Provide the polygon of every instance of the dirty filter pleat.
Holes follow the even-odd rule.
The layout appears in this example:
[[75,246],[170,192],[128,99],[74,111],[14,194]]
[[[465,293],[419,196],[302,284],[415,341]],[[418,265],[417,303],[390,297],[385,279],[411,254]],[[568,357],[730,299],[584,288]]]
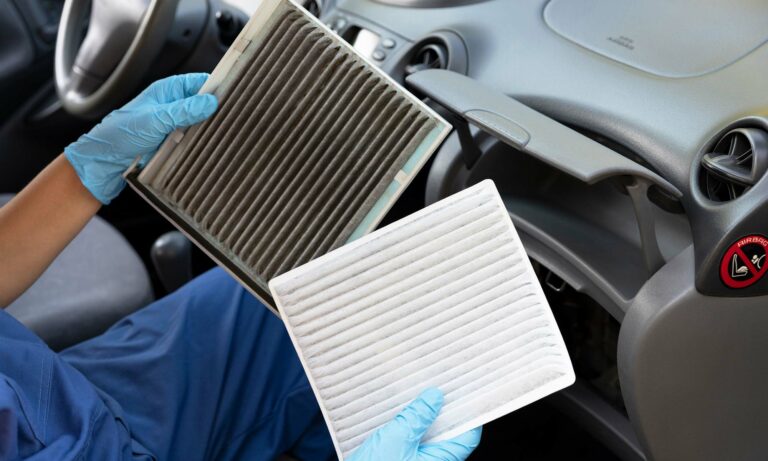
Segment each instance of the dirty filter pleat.
[[262,13],[271,14],[251,37],[241,37],[235,44],[242,54],[223,76],[219,110],[211,119],[187,131],[168,155],[146,166],[146,195],[195,240],[208,242],[207,250],[222,263],[263,288],[263,295],[271,278],[344,244],[353,234],[379,220],[391,205],[393,190],[399,194],[417,170],[412,159],[427,158],[447,132],[448,126],[425,106],[405,92],[299,8],[287,1],[267,0],[274,10]]

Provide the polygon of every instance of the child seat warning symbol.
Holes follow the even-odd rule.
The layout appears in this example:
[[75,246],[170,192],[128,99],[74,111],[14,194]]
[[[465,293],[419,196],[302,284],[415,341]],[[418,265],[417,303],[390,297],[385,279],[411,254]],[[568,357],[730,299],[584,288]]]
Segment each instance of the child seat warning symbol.
[[768,239],[761,235],[750,235],[740,239],[728,248],[720,264],[720,273],[721,279],[726,286],[737,289],[748,287],[760,280],[768,269],[766,262],[766,254],[768,254]]

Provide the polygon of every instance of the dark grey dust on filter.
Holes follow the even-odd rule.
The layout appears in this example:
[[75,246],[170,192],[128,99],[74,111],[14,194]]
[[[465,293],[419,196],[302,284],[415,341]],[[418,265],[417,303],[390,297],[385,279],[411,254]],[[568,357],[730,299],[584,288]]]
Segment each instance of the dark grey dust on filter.
[[306,13],[286,0],[272,12],[272,18],[247,44],[237,62],[223,80],[219,110],[211,119],[186,131],[177,146],[161,160],[148,164],[149,176],[129,174],[129,180],[139,192],[265,301],[272,303],[266,286],[270,279],[344,244],[372,211],[409,160],[437,130],[443,135],[446,127],[440,119],[341,42]]

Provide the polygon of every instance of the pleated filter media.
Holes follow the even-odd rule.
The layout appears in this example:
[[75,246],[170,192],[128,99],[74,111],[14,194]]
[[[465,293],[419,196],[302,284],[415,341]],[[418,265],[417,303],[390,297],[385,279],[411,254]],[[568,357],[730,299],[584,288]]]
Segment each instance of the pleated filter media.
[[271,278],[372,231],[449,131],[450,125],[360,55],[302,8],[287,0],[264,0],[200,92],[217,94],[221,107],[211,119],[195,127],[173,133],[147,167],[130,169],[125,178],[138,192],[265,303],[274,308],[267,284]]
[[487,180],[273,279],[269,286],[320,404],[340,459],[349,456],[373,431],[390,420],[425,388],[435,385],[445,393],[445,406],[424,440],[433,441],[451,438],[506,414],[573,383],[575,378],[569,356],[544,294],[493,182]]

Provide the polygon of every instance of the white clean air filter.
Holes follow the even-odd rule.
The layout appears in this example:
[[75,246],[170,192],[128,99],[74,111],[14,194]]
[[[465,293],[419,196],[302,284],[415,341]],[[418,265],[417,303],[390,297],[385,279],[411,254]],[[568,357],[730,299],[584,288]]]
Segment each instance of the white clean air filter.
[[506,414],[573,383],[575,378],[569,356],[544,294],[493,182],[487,180],[271,280],[269,287],[316,394],[340,458],[348,457],[371,433],[391,419],[426,387],[439,387],[446,395],[445,407],[424,440],[432,441],[450,438]]
[[264,0],[201,91],[216,94],[221,104],[216,114],[203,124],[173,133],[147,167],[127,173],[128,183],[271,308],[272,302],[267,286],[269,279],[372,231],[451,129],[446,122],[300,7],[287,0]]

